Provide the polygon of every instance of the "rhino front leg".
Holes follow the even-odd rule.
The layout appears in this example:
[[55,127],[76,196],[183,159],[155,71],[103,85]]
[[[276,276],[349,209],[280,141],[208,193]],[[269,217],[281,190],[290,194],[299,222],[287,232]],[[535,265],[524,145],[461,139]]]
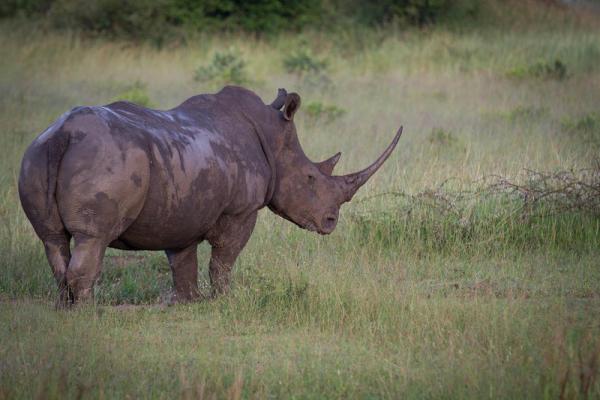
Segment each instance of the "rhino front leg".
[[198,282],[197,249],[198,243],[194,244],[186,248],[178,250],[167,250],[166,252],[172,272],[175,294],[172,300],[174,302],[187,302],[195,300],[199,297]]
[[231,271],[233,266],[238,256],[246,244],[254,228],[257,217],[257,211],[248,214],[233,216],[222,216],[215,229],[208,238],[212,248],[211,258],[209,268],[209,273],[212,289],[212,297],[225,293],[229,290]]

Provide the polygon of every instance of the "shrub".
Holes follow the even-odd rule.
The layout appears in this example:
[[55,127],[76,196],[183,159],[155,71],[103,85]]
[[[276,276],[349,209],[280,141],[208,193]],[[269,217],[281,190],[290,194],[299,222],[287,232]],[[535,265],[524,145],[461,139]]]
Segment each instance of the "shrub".
[[314,24],[319,19],[321,7],[321,0],[263,0],[255,1],[231,0],[205,0],[201,1],[195,0],[168,0],[171,6],[173,21],[181,25],[191,26],[196,30],[240,30],[270,34],[286,30],[294,30],[299,29],[306,25]]
[[11,17],[20,15],[23,16],[30,16],[47,12],[53,3],[53,0],[3,0],[0,4],[0,18]]
[[353,215],[359,238],[372,244],[394,249],[401,243],[420,246],[425,251],[432,249],[448,251],[463,250],[495,250],[499,248],[525,248],[551,246],[566,248],[572,251],[574,246],[597,246],[600,233],[600,163],[594,167],[575,171],[570,170],[551,172],[524,171],[524,175],[518,183],[501,176],[488,176],[481,179],[468,190],[452,190],[444,185],[412,195],[402,192],[390,192],[383,194],[389,198],[383,209]]
[[293,29],[297,29],[310,24],[316,25],[315,21],[320,17],[321,0],[263,0],[251,2],[239,0],[158,0],[154,1],[140,0],[132,0],[124,2],[119,0],[90,0],[86,1],[72,0],[9,0],[0,4],[0,17],[13,17],[21,14],[48,17],[54,28],[78,30],[89,33],[113,37],[121,37],[133,39],[150,39],[160,42],[176,32],[177,28],[184,28],[196,31],[219,30],[241,30],[265,33],[273,33]]
[[239,85],[248,82],[247,75],[245,69],[246,63],[238,52],[230,49],[224,52],[216,52],[210,64],[198,67],[195,73],[194,80],[202,82],[207,82],[211,81],[221,84],[237,84]]
[[154,107],[154,104],[151,100],[146,90],[146,84],[137,80],[135,83],[119,94],[112,99],[112,101],[127,101],[146,107]]
[[133,0],[125,2],[118,0],[94,0],[85,2],[74,0],[55,0],[50,9],[48,15],[51,24],[57,29],[73,29],[96,35],[137,39],[149,39],[160,44],[164,38],[168,37],[171,30],[169,0],[162,0],[150,2],[143,0]]
[[528,125],[538,123],[550,117],[548,108],[544,107],[524,105],[520,105],[508,110],[493,110],[481,113],[488,120],[492,122],[499,122],[508,123],[512,125]]
[[334,84],[327,74],[327,60],[318,58],[309,50],[305,48],[301,48],[286,56],[283,61],[284,69],[289,73],[291,73],[302,79],[304,85],[315,88],[322,89],[331,88]]
[[554,62],[540,61],[528,66],[515,68],[508,71],[507,76],[514,78],[520,79],[529,77],[545,79],[563,80],[568,77],[566,64],[557,58]]
[[571,135],[580,137],[585,145],[590,145],[600,147],[600,113],[590,113],[575,119],[571,118],[567,118],[562,121],[562,129]]
[[573,132],[577,131],[581,132],[596,133],[600,133],[600,113],[593,112],[585,115],[577,119],[572,119],[568,118],[564,120],[562,125],[565,130]]
[[339,0],[334,2],[339,10],[355,19],[359,23],[370,26],[378,26],[393,22],[422,26],[437,22],[442,19],[463,19],[476,13],[478,6],[478,2],[474,0],[377,0],[368,2],[357,0],[351,1],[343,0]]
[[307,49],[300,49],[285,57],[283,63],[285,70],[290,73],[301,75],[312,73],[313,74],[324,74],[327,67],[327,60],[321,60],[316,57]]
[[263,0],[255,1],[231,0],[131,0],[125,2],[118,0],[7,0],[0,3],[0,18],[13,17],[23,15],[48,19],[54,28],[76,30],[97,35],[133,39],[148,39],[159,44],[173,35],[179,35],[181,29],[195,31],[244,31],[267,34],[272,34],[284,31],[296,31],[309,27],[328,30],[347,25],[379,26],[394,22],[403,24],[424,25],[447,19],[461,21],[471,16],[477,8],[477,0],[377,0],[368,2],[357,0]]
[[345,110],[334,105],[330,105],[317,101],[311,102],[306,105],[305,110],[306,114],[310,117],[312,123],[319,121],[323,121],[327,123],[330,123],[344,115],[346,112]]
[[431,132],[428,137],[428,140],[431,144],[443,146],[448,146],[456,144],[458,140],[455,137],[450,131],[445,130],[442,128],[433,128]]
[[546,116],[548,113],[548,109],[543,107],[527,106],[518,106],[506,113],[501,114],[502,117],[511,123],[526,122],[534,121]]

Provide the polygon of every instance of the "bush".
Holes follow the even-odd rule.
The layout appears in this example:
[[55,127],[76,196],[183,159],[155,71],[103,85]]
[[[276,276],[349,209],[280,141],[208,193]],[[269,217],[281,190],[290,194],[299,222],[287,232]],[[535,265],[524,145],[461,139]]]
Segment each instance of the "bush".
[[19,16],[30,16],[47,12],[51,6],[54,0],[3,0],[0,4],[0,18]]
[[330,123],[344,115],[346,112],[345,110],[334,105],[322,104],[324,103],[316,101],[307,104],[305,108],[305,112],[310,118],[312,123],[319,121],[323,121],[327,123]]
[[289,73],[293,73],[299,75],[310,74],[308,73],[316,74],[320,74],[324,73],[327,67],[327,61],[318,59],[308,49],[300,49],[284,58],[283,63],[285,70]]
[[518,67],[508,71],[507,75],[512,78],[518,78],[518,79],[530,77],[536,78],[562,80],[568,77],[566,64],[558,58],[554,62],[540,61],[528,66],[522,67]]
[[302,48],[286,56],[283,61],[284,69],[288,72],[296,75],[303,80],[304,85],[315,88],[322,89],[331,88],[333,84],[326,71],[327,67],[327,61],[324,59],[320,59],[313,55],[311,51],[304,48]]
[[240,85],[248,82],[248,80],[245,68],[246,63],[238,52],[230,49],[224,52],[216,52],[210,65],[201,66],[196,70],[194,78],[196,81],[205,82],[209,82],[210,81],[221,84],[235,84]]
[[165,39],[178,34],[180,30],[203,31],[244,31],[269,34],[312,27],[330,31],[341,25],[379,26],[392,22],[419,25],[434,23],[446,18],[463,19],[475,10],[477,2],[473,0],[377,0],[368,2],[356,0],[259,0],[250,2],[239,0],[133,0],[125,2],[117,0],[8,0],[0,3],[0,18],[13,17],[21,15],[47,18],[54,28],[76,30],[98,35],[131,39],[149,39],[160,44]]
[[590,113],[577,118],[567,118],[562,121],[562,129],[571,135],[580,138],[583,144],[594,147],[600,147],[600,113]]
[[408,24],[421,26],[437,22],[442,19],[463,19],[471,15],[475,14],[478,8],[478,2],[473,0],[384,0],[364,1],[356,0],[352,1],[344,0],[339,0],[335,2],[337,8],[354,20],[364,25],[371,26],[379,26],[394,22],[402,24]]
[[146,90],[146,84],[137,80],[136,82],[124,91],[119,94],[112,99],[112,101],[128,101],[144,107],[154,107],[154,104],[151,100]]
[[96,0],[83,2],[75,0],[55,0],[52,5],[48,14],[49,19],[53,27],[60,29],[73,29],[96,35],[111,37],[120,37],[138,39],[147,39],[160,42],[170,34],[170,16],[171,8],[170,0],[161,0],[150,2],[143,0],[133,0],[125,2],[118,0]]
[[460,251],[473,250],[496,250],[500,248],[527,248],[551,246],[573,250],[575,246],[591,246],[595,248],[600,237],[600,163],[592,168],[549,172],[526,171],[518,183],[501,176],[488,176],[481,179],[468,190],[453,190],[442,186],[412,195],[399,191],[382,194],[389,198],[382,209],[352,215],[360,240],[391,249],[397,249],[400,244],[418,246],[424,250]]
[[577,119],[565,119],[562,124],[564,129],[571,132],[578,132],[593,133],[600,134],[600,113],[589,113]]
[[506,113],[502,113],[501,116],[509,122],[514,124],[521,122],[528,122],[537,121],[544,117],[546,117],[549,113],[548,109],[544,107],[526,106],[518,106]]
[[9,0],[0,4],[0,17],[14,17],[22,14],[43,17],[47,16],[52,26],[59,29],[71,29],[99,35],[132,39],[148,39],[160,42],[177,33],[180,28],[196,31],[233,30],[241,30],[264,33],[270,33],[298,29],[308,25],[317,25],[314,21],[320,17],[321,0],[261,0],[253,2],[238,0],[158,0],[154,1],[134,0],[124,2],[119,0],[91,0],[87,1],[71,0]]
[[[260,0],[251,2],[240,0],[229,0],[223,1],[213,0],[200,2],[204,13],[204,20],[218,29],[241,30],[264,33],[274,33],[286,30],[297,30],[306,25],[314,24],[319,17],[321,6],[321,0]],[[191,1],[193,3],[200,3]]]
[[433,145],[448,146],[454,145],[457,141],[456,137],[449,131],[445,130],[442,128],[434,128],[431,132],[428,137],[428,141]]

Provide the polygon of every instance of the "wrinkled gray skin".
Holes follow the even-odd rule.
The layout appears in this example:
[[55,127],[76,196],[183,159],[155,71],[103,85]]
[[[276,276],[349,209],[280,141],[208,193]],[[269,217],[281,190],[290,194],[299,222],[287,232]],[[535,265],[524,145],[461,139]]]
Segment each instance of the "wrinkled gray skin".
[[[100,273],[103,256],[107,247],[130,250],[164,250],[169,260],[175,288],[174,301],[189,301],[198,298],[196,249],[199,243],[206,240],[212,245],[209,270],[214,295],[224,292],[229,288],[231,268],[254,228],[258,210],[266,206],[279,215],[306,229],[324,234],[331,233],[335,229],[340,205],[350,200],[359,187],[379,168],[392,151],[401,135],[400,130],[390,146],[372,166],[358,173],[342,176],[331,175],[340,154],[320,163],[313,163],[305,155],[299,143],[293,118],[300,105],[300,96],[281,89],[272,104],[266,105],[251,91],[238,87],[226,87],[217,94],[198,95],[167,111],[150,110],[128,102],[118,102],[100,107],[78,107],[65,114],[33,141],[23,158],[19,180],[19,195],[26,214],[43,243],[59,289],[58,306],[68,305],[91,297],[93,285]],[[70,246],[71,237],[75,240],[72,252]]]

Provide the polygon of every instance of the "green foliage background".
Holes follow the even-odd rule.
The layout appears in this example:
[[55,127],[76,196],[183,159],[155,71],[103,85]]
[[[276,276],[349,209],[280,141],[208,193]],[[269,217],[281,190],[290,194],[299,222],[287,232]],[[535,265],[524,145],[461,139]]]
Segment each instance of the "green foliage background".
[[424,25],[450,18],[475,16],[478,8],[478,2],[471,0],[381,0],[371,1],[345,0],[267,0],[250,1],[236,0],[133,0],[124,2],[119,0],[6,0],[0,6],[0,18],[24,17],[38,19],[54,28],[69,29],[115,37],[163,39],[180,35],[185,32],[222,31],[246,31],[265,34],[308,28],[333,29],[351,24],[373,27],[394,23],[402,25]]

